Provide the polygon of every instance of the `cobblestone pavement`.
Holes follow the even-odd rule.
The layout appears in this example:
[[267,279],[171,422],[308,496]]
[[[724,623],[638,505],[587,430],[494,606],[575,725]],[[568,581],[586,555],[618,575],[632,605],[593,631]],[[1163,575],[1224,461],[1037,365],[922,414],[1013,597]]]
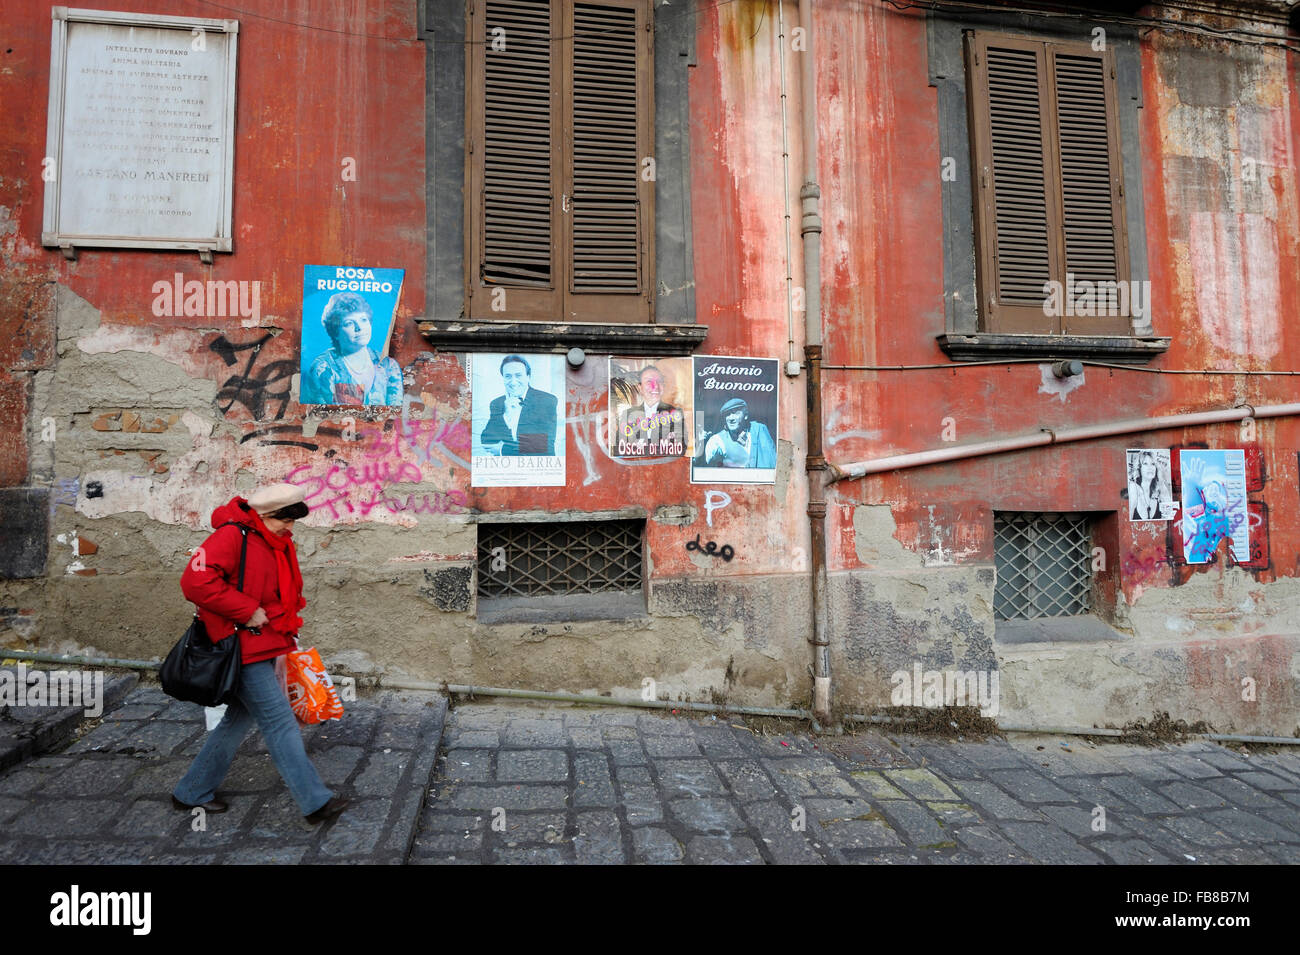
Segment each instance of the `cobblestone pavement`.
[[732,720],[664,715],[640,710],[509,702],[460,704],[450,714],[432,789],[408,861],[414,863],[796,863],[964,864],[997,863],[1157,864],[1300,863],[1300,751],[1243,752],[1204,742],[1156,747],[1087,742],[1079,738],[1024,735],[981,741],[943,741],[894,733],[864,732],[841,737],[811,737],[804,731],[768,736]]
[[[328,786],[353,798],[353,805],[335,822],[318,828],[306,825],[255,731],[245,741],[219,794],[231,804],[228,812],[199,818],[172,808],[169,794],[205,740],[202,708],[166,697],[156,685],[135,687],[124,702],[59,752],[28,760],[0,775],[0,863],[29,864],[369,862],[398,864],[405,860],[437,749],[447,704],[441,695],[401,691],[359,695],[343,719],[303,729],[307,750]],[[64,711],[49,707],[45,722],[65,718]]]

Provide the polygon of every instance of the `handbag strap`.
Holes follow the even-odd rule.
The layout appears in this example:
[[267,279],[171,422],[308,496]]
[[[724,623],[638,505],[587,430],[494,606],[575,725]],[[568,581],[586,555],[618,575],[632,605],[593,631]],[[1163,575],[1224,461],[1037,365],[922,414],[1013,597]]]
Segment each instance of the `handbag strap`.
[[240,522],[234,521],[229,521],[217,526],[218,528],[231,525],[236,526],[240,529],[241,535],[241,547],[237,583],[237,589],[242,592],[244,581],[244,576],[247,547],[248,527]]

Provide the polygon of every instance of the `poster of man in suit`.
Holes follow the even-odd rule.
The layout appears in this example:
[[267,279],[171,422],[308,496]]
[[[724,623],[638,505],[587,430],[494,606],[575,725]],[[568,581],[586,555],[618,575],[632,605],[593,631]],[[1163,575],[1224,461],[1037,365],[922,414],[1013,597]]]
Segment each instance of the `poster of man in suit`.
[[472,434],[471,485],[477,487],[508,486],[563,486],[565,482],[565,369],[563,356],[543,354],[472,354],[470,369]]
[[611,358],[609,365],[610,426],[609,445],[611,458],[683,458],[693,453],[693,436],[690,424],[693,403],[691,389],[691,363],[689,358]]

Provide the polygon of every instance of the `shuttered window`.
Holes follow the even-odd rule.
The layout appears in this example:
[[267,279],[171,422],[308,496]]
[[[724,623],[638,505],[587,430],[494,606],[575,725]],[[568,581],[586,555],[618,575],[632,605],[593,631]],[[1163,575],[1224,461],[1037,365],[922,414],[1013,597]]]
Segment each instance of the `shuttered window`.
[[647,322],[651,320],[653,235],[652,121],[652,35],[648,0],[604,0],[598,4],[567,0],[474,0],[470,20],[467,191],[467,312],[472,318],[553,321]]
[[968,34],[967,48],[973,159],[980,309],[984,331],[1067,335],[1130,335],[1129,274],[1113,53],[1093,50],[1090,44],[1033,40],[974,31]]

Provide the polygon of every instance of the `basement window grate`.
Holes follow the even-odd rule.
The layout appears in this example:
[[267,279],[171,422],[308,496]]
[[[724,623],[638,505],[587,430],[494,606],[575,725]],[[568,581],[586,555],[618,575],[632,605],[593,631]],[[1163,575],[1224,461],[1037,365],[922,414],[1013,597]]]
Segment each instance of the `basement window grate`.
[[1085,614],[1091,612],[1091,534],[1089,520],[1086,515],[1057,513],[994,513],[996,579],[994,613],[996,620],[1031,619]]
[[645,520],[609,520],[547,523],[479,524],[478,561],[478,595],[483,598],[627,592],[641,592],[643,585],[642,540]]

